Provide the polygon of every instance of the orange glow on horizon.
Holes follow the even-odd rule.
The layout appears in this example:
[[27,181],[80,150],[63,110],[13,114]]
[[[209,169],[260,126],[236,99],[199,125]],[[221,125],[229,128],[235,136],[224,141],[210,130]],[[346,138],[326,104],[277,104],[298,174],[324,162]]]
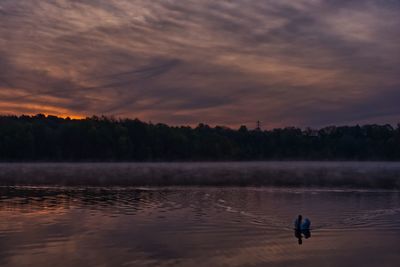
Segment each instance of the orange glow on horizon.
[[84,119],[88,117],[89,116],[77,115],[70,115],[60,114],[56,115],[52,114],[45,114],[43,115],[50,116],[56,116],[60,118],[66,119],[67,118],[78,120]]
[[41,114],[47,117],[50,116],[54,116],[60,118],[65,119],[69,118],[75,120],[81,120],[89,117],[90,116],[78,115],[74,115],[58,114],[44,113],[40,112],[36,113],[30,113],[16,114],[12,113],[8,112],[10,113],[4,113],[0,115],[7,116],[7,115],[14,116],[35,116]]

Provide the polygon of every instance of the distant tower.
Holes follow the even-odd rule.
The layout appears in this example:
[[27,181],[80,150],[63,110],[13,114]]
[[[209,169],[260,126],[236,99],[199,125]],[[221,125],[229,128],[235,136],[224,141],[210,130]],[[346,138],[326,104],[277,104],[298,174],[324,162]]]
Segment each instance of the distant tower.
[[261,121],[258,120],[256,124],[257,125],[256,128],[257,131],[261,131]]

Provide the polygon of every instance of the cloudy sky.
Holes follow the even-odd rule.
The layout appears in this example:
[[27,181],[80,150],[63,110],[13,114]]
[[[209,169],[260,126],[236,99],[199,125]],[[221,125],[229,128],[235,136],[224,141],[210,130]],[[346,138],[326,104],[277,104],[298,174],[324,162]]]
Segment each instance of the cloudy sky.
[[77,117],[96,115],[112,115],[118,117],[137,117],[145,121],[162,122],[177,125],[195,125],[200,122],[236,127],[244,123],[251,127],[260,119],[265,127],[296,126],[309,126],[316,127],[335,124],[376,123],[397,123],[400,119],[400,0],[141,0],[0,0],[0,114],[32,114],[41,113]]

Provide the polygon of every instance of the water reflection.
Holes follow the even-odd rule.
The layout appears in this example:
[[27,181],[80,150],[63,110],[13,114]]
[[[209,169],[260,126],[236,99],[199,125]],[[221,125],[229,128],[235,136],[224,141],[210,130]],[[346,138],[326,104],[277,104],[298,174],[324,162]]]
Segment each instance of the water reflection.
[[309,230],[301,230],[295,229],[294,232],[295,237],[297,238],[299,246],[300,245],[302,245],[302,241],[303,235],[305,239],[307,239],[311,237],[311,231]]
[[[400,258],[396,244],[400,241],[400,202],[398,193],[313,191],[243,188],[157,188],[153,189],[139,188],[61,188],[9,187],[0,189],[0,266],[199,266],[285,266],[290,265],[325,266],[328,258],[332,266],[351,261],[354,265],[373,266],[374,260],[365,260],[359,255],[375,255],[382,265],[389,266]],[[307,241],[307,245],[293,252],[298,245],[311,237],[311,231],[294,232],[297,242],[293,242],[293,227],[290,222],[295,212],[303,212],[313,218],[313,238]],[[366,242],[366,237],[375,242]]]

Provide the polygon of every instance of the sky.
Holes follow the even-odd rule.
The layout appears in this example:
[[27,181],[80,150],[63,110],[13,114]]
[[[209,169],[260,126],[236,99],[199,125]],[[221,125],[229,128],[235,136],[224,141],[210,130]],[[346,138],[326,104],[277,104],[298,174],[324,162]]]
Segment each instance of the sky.
[[399,123],[400,116],[400,0],[154,0],[0,0],[0,114],[50,114],[77,118],[95,115],[103,115],[179,125],[195,125],[201,122],[216,125],[255,127],[257,119],[261,121],[264,128],[292,126],[303,127],[321,127],[331,125],[379,123]]

